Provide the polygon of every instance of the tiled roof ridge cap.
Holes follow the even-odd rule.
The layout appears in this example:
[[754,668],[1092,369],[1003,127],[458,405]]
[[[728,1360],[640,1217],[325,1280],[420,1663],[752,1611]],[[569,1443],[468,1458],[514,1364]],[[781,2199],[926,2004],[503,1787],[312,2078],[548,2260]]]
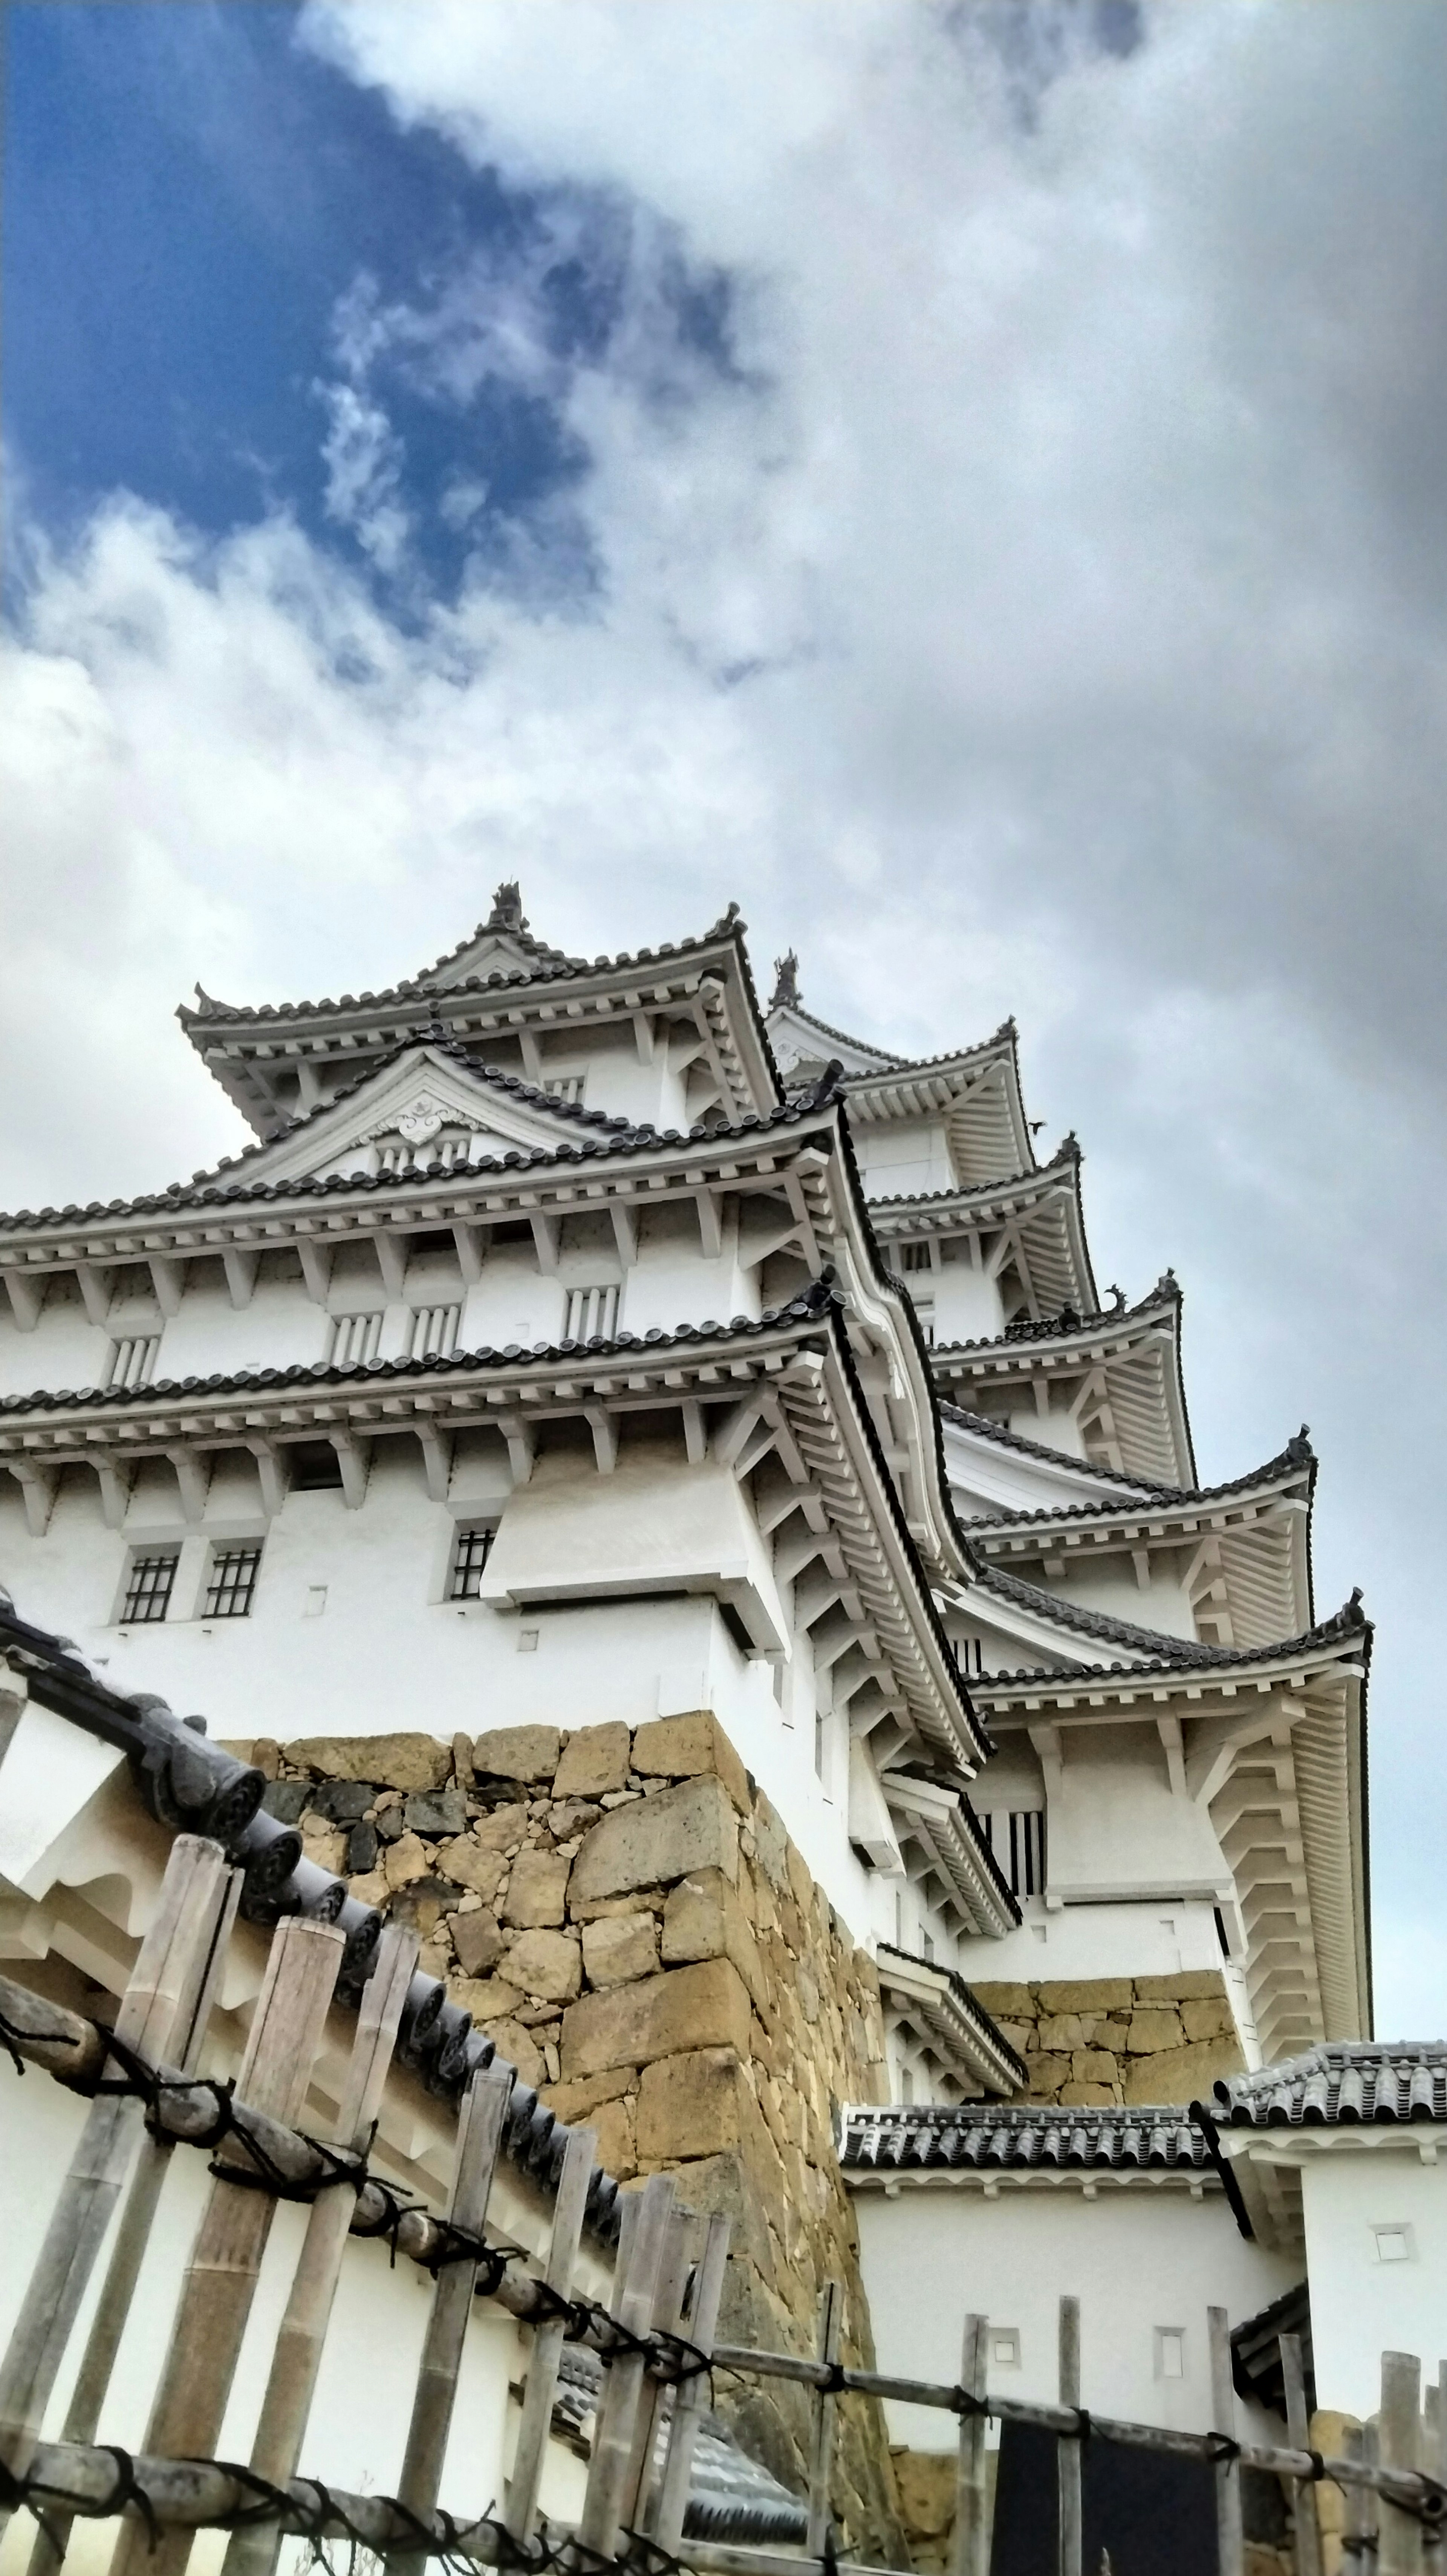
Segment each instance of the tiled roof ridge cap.
[[[782,1100],[774,1109],[726,1124],[697,1123],[686,1131],[639,1126],[559,1100],[494,1067],[483,1066],[454,1040],[411,1036],[327,1102],[191,1179],[130,1200],[0,1213],[0,1232],[159,1213],[220,1198],[238,1201],[354,1189],[407,1192],[423,1181],[437,1179],[462,1185],[469,1174],[484,1174],[532,1164],[561,1165],[594,1153],[633,1153],[678,1146],[716,1146],[804,1123],[827,1112],[841,1097],[836,1066],[830,1066],[810,1089]],[[425,1045],[457,1056],[467,1071],[506,1086],[528,1106],[535,1102],[570,1124],[589,1127],[598,1141],[576,1146],[562,1145],[556,1154],[520,1147],[464,1165],[425,1164],[400,1173],[301,1174],[255,1186],[219,1177],[268,1152],[372,1083],[404,1055]]]
[[[586,974],[614,972],[638,965],[654,965],[697,954],[727,938],[741,940],[748,927],[735,904],[705,933],[679,941],[593,959],[567,959],[561,964],[549,964],[536,976],[521,970],[468,978],[446,989],[448,993],[571,978]],[[429,980],[449,961],[446,955],[426,973],[377,992],[272,1005],[225,1005],[206,995],[200,1010],[178,1005],[176,1015],[186,1027],[227,1019],[235,1023],[256,1023],[383,1006],[413,997],[429,998]],[[476,930],[448,955],[459,955],[481,932]],[[550,957],[561,957],[563,952],[549,952]]]
[[1131,1476],[1094,1459],[1078,1458],[1016,1432],[988,1416],[976,1413],[937,1395],[938,1409],[943,1420],[1078,1474],[1097,1476],[1137,1492],[1174,1501],[1189,1500],[1187,1490],[1163,1484],[1142,1476]]
[[[1063,1336],[1097,1339],[1103,1329],[1119,1328],[1173,1311],[1178,1313],[1184,1301],[1180,1286],[1169,1273],[1170,1286],[1163,1280],[1137,1302],[1083,1316],[1067,1305],[1060,1318],[1022,1318],[1019,1329],[1007,1326],[1001,1334],[932,1346],[935,1359],[948,1358],[953,1354],[1024,1348],[1033,1340],[1046,1341]],[[1073,1319],[1067,1324],[1063,1319],[1067,1315]]]
[[[1068,1137],[1048,1160],[1032,1167],[985,1181],[966,1183],[951,1189],[924,1193],[905,1193],[870,1199],[871,1212],[882,1213],[906,1207],[937,1208],[953,1203],[989,1201],[989,1197],[1035,1184],[1060,1180],[1069,1171],[1079,1169],[1084,1159],[1083,1150]],[[852,1077],[842,1077],[846,1093]],[[1100,1310],[1109,1315],[1115,1310]]]
[[616,1355],[646,1354],[730,1339],[757,1338],[791,1323],[814,1324],[840,1305],[840,1297],[831,1277],[821,1275],[793,1298],[759,1316],[678,1325],[669,1333],[655,1326],[642,1336],[630,1333],[550,1344],[490,1346],[433,1355],[341,1364],[302,1363],[204,1379],[160,1380],[146,1386],[72,1390],[36,1390],[16,1396],[0,1395],[0,1416],[36,1410],[51,1411],[83,1406],[171,1406],[179,1400],[246,1393],[258,1394],[291,1387],[353,1384],[541,1362],[605,1361]]
[[957,1969],[909,1950],[900,1943],[878,1940],[876,1951],[900,1958],[944,1979],[952,1998],[1018,2073],[1022,2084],[1027,2076],[1024,2061],[1005,2036],[987,2009],[981,2004],[966,1980]]
[[[1356,1586],[1346,1602],[1332,1617],[1295,1637],[1252,1648],[1212,1647],[1184,1640],[1159,1638],[1151,1631],[1126,1631],[1132,1642],[1170,1645],[1180,1653],[1140,1663],[1025,1668],[972,1675],[973,1688],[982,1692],[1035,1684],[1062,1687],[1099,1680],[1118,1682],[1169,1673],[1187,1675],[1199,1671],[1236,1668],[1300,1656],[1359,1637],[1369,1656],[1374,1626],[1361,1609],[1361,1588]],[[988,1575],[998,1577],[1000,1569],[989,1567]],[[1021,1586],[1033,1594],[1036,1587]]]
[[[1186,1511],[1198,1505],[1249,1494],[1254,1488],[1315,1467],[1316,1461],[1305,1424],[1279,1453],[1252,1471],[1217,1485],[1190,1489],[1153,1488],[1157,1499],[1143,1508],[1148,1511],[1156,1509],[1168,1498]],[[1100,1498],[1083,1503],[986,1514],[972,1514],[966,1526],[971,1531],[1058,1524],[1131,1514],[1129,1502]],[[1025,1444],[1051,1454],[1044,1444]],[[1067,1464],[1087,1466],[1089,1462],[1068,1460]],[[947,1414],[958,1409],[941,1407]]]

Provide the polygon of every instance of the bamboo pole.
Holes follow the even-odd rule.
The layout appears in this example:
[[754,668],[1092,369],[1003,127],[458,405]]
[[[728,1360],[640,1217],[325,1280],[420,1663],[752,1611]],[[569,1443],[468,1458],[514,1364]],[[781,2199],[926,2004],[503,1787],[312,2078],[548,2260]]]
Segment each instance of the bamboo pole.
[[[808,2498],[809,2504],[806,2549],[809,2556],[822,2556],[830,2529],[830,2505],[838,2400],[831,2387],[816,2390],[813,2412]],[[827,2366],[838,2364],[842,2342],[844,2304],[842,2286],[834,2281],[826,2283],[820,2297],[816,2345],[817,2358]]]
[[[624,2351],[605,2364],[603,2393],[595,2422],[591,2463],[577,2537],[582,2545],[606,2560],[615,2556],[637,2412],[643,2384],[644,2362],[642,2352]],[[642,2338],[650,2326],[674,2189],[672,2176],[654,2174],[634,2197],[638,2204],[625,2271],[614,2295],[618,2322],[630,2335]]]
[[[985,2438],[986,2428],[984,2413],[971,2410],[960,2414],[952,2576],[988,2576],[991,2541]],[[967,2398],[983,2402],[987,2385],[987,2318],[972,2312],[965,2319],[960,2382],[960,2388]]]
[[[61,2432],[63,2442],[82,2444],[92,2441],[109,2386],[175,2143],[174,2139],[149,2132],[143,2136],[120,2218],[110,2260]],[[243,1871],[232,1869],[223,1883],[209,1951],[197,1946],[191,1966],[191,1987],[179,1998],[168,2046],[177,2055],[180,2073],[193,2076],[200,2065],[210,2018],[219,1992],[243,1882]],[[26,2576],[53,2576],[67,2554],[70,2518],[50,2511],[38,2523]]]
[[[1082,2576],[1083,2529],[1082,2514],[1082,2441],[1066,2437],[1057,2441],[1058,2537],[1058,2576]],[[1059,2302],[1058,2347],[1059,2398],[1062,2406],[1078,2410],[1081,2401],[1080,2306],[1078,2298],[1066,2295]]]
[[[1232,2456],[1217,2461],[1216,2472],[1218,2563],[1220,2576],[1244,2576],[1244,2544],[1239,2457]],[[1223,2307],[1209,2306],[1207,2313],[1213,2431],[1235,2441],[1235,2407],[1228,2314]]]
[[[687,2378],[676,2392],[663,2471],[652,2520],[652,2535],[660,2548],[676,2556],[682,2545],[693,2459],[708,2392],[708,2377],[700,2371]],[[728,2218],[716,2213],[709,2220],[702,2257],[696,2269],[687,2328],[688,2338],[700,2354],[711,2355],[726,2272],[730,2227]]]
[[[254,2470],[280,2485],[297,2469],[355,2205],[356,2191],[342,2182],[320,2193],[313,2203],[274,2354],[249,2463]],[[370,2145],[420,1944],[415,1929],[391,1923],[382,1935],[374,1967],[363,1989],[345,2085],[334,2132],[335,2145],[358,2156]],[[271,2576],[282,2537],[275,2525],[253,2525],[232,2534],[223,2565],[223,2576]]]
[[[269,2191],[239,2188],[224,2175],[229,2164],[242,2174],[250,2170],[232,2138],[218,2150],[217,2170],[190,2255],[174,2327],[146,2435],[146,2449],[164,2456],[205,2457],[214,2452],[277,2203]],[[238,2092],[288,2125],[303,2106],[344,1948],[344,1934],[331,1925],[290,1917],[275,1931],[237,2085]],[[128,2525],[117,2540],[110,2576],[183,2576],[192,2543],[183,2533],[169,2532],[149,2551],[144,2531]]]
[[[535,2325],[511,2476],[506,2493],[503,2523],[517,2541],[527,2542],[533,2531],[566,2330],[564,2318],[554,2317]],[[575,2128],[569,2134],[558,2185],[544,2281],[561,2298],[570,2298],[596,2149],[596,2133],[588,2128]]]
[[[1362,2484],[1348,2483],[1344,2487],[1341,2576],[1366,2576],[1370,2558],[1375,2553],[1366,2546],[1375,2533],[1375,2500],[1369,2488]],[[1365,2466],[1367,2459],[1367,2443],[1363,2428],[1354,2425],[1345,2427],[1341,2438],[1343,2455],[1353,2463]]]
[[[671,2386],[656,2372],[644,2371],[628,2468],[620,2510],[620,2523],[625,2530],[646,2530],[652,2503],[662,2433],[673,2394]],[[650,2323],[653,2330],[663,2336],[681,2333],[694,2259],[703,2238],[704,2222],[696,2213],[675,2204],[668,2221]]]
[[[128,2171],[143,2116],[143,2103],[130,2095],[114,2094],[93,2100],[60,2191],[0,2368],[0,2463],[20,2472],[28,2461],[85,2293]],[[115,2036],[153,2062],[171,2047],[179,2013],[194,1999],[212,1953],[230,1876],[218,1846],[187,1834],[173,1842],[154,1915],[115,2015]],[[103,2037],[95,2038],[95,2075],[101,2075],[109,2059]],[[9,2520],[8,2510],[0,2505],[0,2534]]]
[[[1295,2576],[1322,2576],[1322,2554],[1315,2481],[1309,2479],[1292,2481]],[[1288,2433],[1292,2448],[1309,2449],[1310,2421],[1306,2398],[1301,2339],[1297,2334],[1282,2334],[1279,2339]]]
[[[1379,2456],[1383,2468],[1414,2472],[1420,2466],[1420,2360],[1415,2356],[1387,2350],[1381,2357],[1381,2395],[1379,2417]],[[1423,2527],[1418,2517],[1383,2496],[1379,2509],[1378,2576],[1423,2576]]]
[[[468,2319],[476,2285],[477,2257],[464,2255],[439,2267],[411,2412],[399,2497],[409,2511],[426,2518],[436,2506],[449,2438]],[[449,2223],[473,2238],[481,2238],[514,2075],[512,2068],[494,2066],[473,2075],[459,2117]],[[422,2576],[424,2557],[413,2548],[399,2548],[388,2554],[388,2576]]]

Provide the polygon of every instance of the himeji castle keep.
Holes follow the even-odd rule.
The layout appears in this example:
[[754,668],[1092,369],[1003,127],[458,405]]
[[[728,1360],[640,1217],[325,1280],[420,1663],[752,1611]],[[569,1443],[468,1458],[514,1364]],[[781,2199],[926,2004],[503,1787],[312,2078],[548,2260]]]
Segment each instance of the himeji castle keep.
[[[825,1024],[793,955],[777,963],[766,1008],[734,909],[701,936],[590,961],[544,944],[506,883],[479,929],[433,966],[378,994],[244,1006],[198,992],[180,1027],[250,1133],[221,1164],[144,1198],[0,1218],[0,1708],[12,1706],[0,1791],[0,1969],[82,2013],[122,1991],[170,1847],[258,1774],[267,1861],[247,1878],[242,1929],[302,1912],[339,1925],[359,1975],[387,1923],[412,1929],[439,2081],[389,2078],[378,2142],[425,2199],[467,2068],[507,2061],[532,2128],[510,2140],[516,2227],[545,2141],[587,2123],[610,2207],[662,2170],[694,2208],[733,2216],[726,2311],[736,2338],[809,2348],[820,2282],[847,2283],[852,2343],[888,2368],[954,2377],[962,2302],[990,2318],[992,2384],[1054,2394],[1056,2296],[1077,2293],[1098,2403],[1165,2424],[1211,2424],[1206,2304],[1229,2309],[1240,2404],[1262,2425],[1281,2398],[1262,2317],[1296,2318],[1323,2406],[1367,2415],[1383,2344],[1439,2358],[1447,2225],[1447,2049],[1374,2043],[1368,1929],[1366,1616],[1313,1593],[1314,1454],[1304,1427],[1219,1486],[1199,1482],[1182,1366],[1182,1286],[1096,1283],[1074,1136],[1047,1150],[1027,1112],[1014,1022],[919,1062]],[[840,2440],[854,2526],[916,2514],[956,2427],[907,2404]],[[720,2490],[783,2533],[801,2481],[788,2409],[763,2400],[717,2429]],[[13,2138],[64,2163],[69,2133],[40,2082],[7,2093]],[[238,2057],[260,1977],[239,1966],[215,2008]],[[327,2420],[341,2475],[361,2400],[338,2381]],[[5,2234],[35,2251],[20,2160],[11,2158]],[[404,2298],[376,2246],[377,2300]]]

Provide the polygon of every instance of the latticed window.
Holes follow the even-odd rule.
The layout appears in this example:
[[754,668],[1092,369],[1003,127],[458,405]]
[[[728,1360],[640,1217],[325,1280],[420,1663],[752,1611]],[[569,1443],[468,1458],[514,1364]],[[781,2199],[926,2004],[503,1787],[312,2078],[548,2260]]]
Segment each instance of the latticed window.
[[149,1623],[165,1621],[179,1561],[179,1548],[144,1550],[131,1559],[121,1623]]
[[208,1618],[244,1617],[249,1614],[262,1552],[261,1542],[247,1542],[216,1548],[212,1557],[204,1614]]
[[901,1245],[902,1268],[905,1273],[928,1271],[931,1267],[931,1245],[927,1242],[906,1242]]
[[383,1317],[379,1311],[371,1313],[335,1316],[331,1322],[327,1363],[334,1366],[367,1364],[375,1360],[378,1353]]
[[564,1339],[584,1341],[597,1337],[611,1339],[616,1333],[620,1291],[617,1283],[568,1289],[565,1308]]
[[458,1529],[452,1562],[449,1597],[455,1600],[478,1597],[480,1579],[493,1545],[495,1530],[490,1525]]
[[1018,1897],[1043,1894],[1045,1882],[1045,1816],[1042,1810],[1006,1812],[1000,1811],[983,1813],[979,1819],[994,1856],[1013,1893]]
[[460,1327],[462,1310],[460,1302],[415,1309],[412,1319],[409,1341],[409,1355],[418,1358],[449,1355],[456,1347]]
[[545,1079],[542,1087],[547,1094],[559,1101],[575,1105],[581,1105],[584,1097],[586,1073],[554,1075]]
[[105,1381],[106,1387],[141,1388],[152,1381],[161,1335],[157,1331],[118,1337],[112,1341]]

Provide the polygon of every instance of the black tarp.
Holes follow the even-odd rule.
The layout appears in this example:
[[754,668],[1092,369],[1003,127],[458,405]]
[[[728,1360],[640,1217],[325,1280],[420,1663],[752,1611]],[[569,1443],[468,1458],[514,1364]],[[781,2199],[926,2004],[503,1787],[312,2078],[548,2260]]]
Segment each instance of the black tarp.
[[[1214,2471],[1206,2462],[1094,2440],[1082,2445],[1083,2576],[1099,2576],[1108,2554],[1109,2576],[1218,2576]],[[991,2576],[1053,2576],[1058,2563],[1056,2439],[1036,2426],[1006,2422],[1002,2428],[996,2490]]]

